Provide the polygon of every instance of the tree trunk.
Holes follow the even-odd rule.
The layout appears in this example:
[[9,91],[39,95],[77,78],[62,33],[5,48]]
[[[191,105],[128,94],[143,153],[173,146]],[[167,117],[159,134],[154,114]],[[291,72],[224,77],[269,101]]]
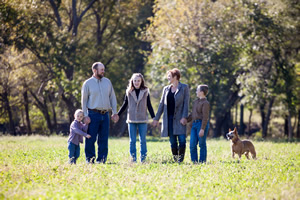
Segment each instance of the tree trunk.
[[262,130],[265,124],[265,110],[264,112],[265,106],[265,101],[264,101],[260,104],[259,108],[260,110],[261,120],[261,124]]
[[9,101],[8,97],[8,93],[6,92],[4,92],[3,96],[4,102],[6,109],[7,112],[9,117],[9,134],[11,134],[15,136],[16,136],[15,123],[14,125],[13,117]]
[[69,123],[73,123],[72,122],[74,119],[74,114],[77,106],[78,102],[73,102],[71,97],[67,98],[63,93],[62,95],[62,99],[65,103],[67,107],[68,111],[69,119]]
[[220,137],[221,135],[226,136],[224,135],[228,132],[229,126],[230,128],[233,124],[232,125],[232,120],[230,116],[230,112],[231,108],[235,105],[236,101],[239,99],[238,92],[236,91],[232,93],[231,92],[229,99],[228,97],[225,103],[225,106],[220,109],[214,111],[214,112],[216,119],[216,123],[215,128],[213,131],[213,137]]
[[237,127],[237,123],[239,122],[237,122],[238,110],[238,104],[236,104],[235,111],[235,127]]
[[57,134],[57,120],[55,108],[55,103],[53,102],[52,95],[47,96],[49,97],[49,100],[51,105],[53,118],[53,126],[54,132],[55,130]]
[[231,117],[230,110],[223,115],[218,117],[217,116],[215,128],[213,131],[213,136],[214,138],[222,136],[226,137],[226,133],[228,133],[229,127],[230,129],[233,125]]
[[[42,110],[44,111],[42,111],[47,123],[47,126],[50,132],[50,134],[53,133],[53,127],[51,122],[51,118],[49,114],[47,105],[44,106],[46,107]],[[46,103],[45,101],[44,103]]]
[[77,10],[76,6],[77,0],[72,0],[72,16],[73,28],[72,32],[73,36],[76,36],[77,35],[77,31],[78,25],[79,24],[77,14]]
[[[70,65],[69,65],[65,67],[64,70],[66,76],[68,80],[71,80],[69,81],[73,80],[74,70],[74,66]],[[72,48],[74,49],[75,52],[76,50],[75,51],[76,47]]]
[[268,107],[268,110],[267,114],[263,128],[263,138],[266,138],[267,137],[268,127],[272,111],[272,107],[275,100],[275,97],[272,97],[270,100]]
[[[294,133],[295,132],[296,134],[295,130],[296,132],[297,122],[297,116],[295,115],[294,125],[293,123],[292,128],[292,132]],[[298,136],[296,135],[295,135],[296,137]]]
[[238,133],[240,135],[244,135],[245,131],[244,118],[244,106],[242,103],[240,106],[240,127]]
[[27,134],[32,134],[30,119],[29,114],[29,103],[28,96],[28,92],[27,90],[23,93],[24,103],[25,110],[26,124]]
[[297,138],[300,138],[300,108],[298,111],[298,117],[297,130]]
[[230,110],[225,114],[225,118],[223,122],[223,137],[226,138],[226,134],[228,133],[229,128],[233,126],[231,115],[231,111]]
[[49,114],[47,103],[46,99],[44,97],[44,101],[43,104],[41,108],[41,110],[46,120],[48,129],[49,129],[51,135],[52,132],[53,134],[53,127],[51,122],[51,118]]
[[51,118],[49,114],[48,109],[46,98],[43,98],[43,102],[39,100],[35,93],[32,93],[34,92],[30,90],[30,94],[32,95],[35,100],[35,104],[40,110],[44,116],[45,119],[47,124],[48,130],[51,132],[49,133],[53,133],[53,128],[51,122]]
[[248,129],[247,134],[249,138],[250,135],[251,125],[251,121],[252,117],[253,109],[249,109],[250,113],[248,121]]
[[222,129],[223,119],[225,118],[221,117],[217,117],[216,121],[215,128],[213,131],[213,137],[216,138],[221,136],[222,134]]
[[288,119],[288,134],[289,140],[290,142],[293,138],[293,134],[291,120],[291,113],[289,110]]
[[285,115],[284,120],[284,136],[287,136],[288,138],[288,115]]

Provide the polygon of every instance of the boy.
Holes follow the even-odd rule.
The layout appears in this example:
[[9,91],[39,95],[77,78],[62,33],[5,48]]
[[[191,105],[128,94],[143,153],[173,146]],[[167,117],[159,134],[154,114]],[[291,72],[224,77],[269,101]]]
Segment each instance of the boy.
[[209,125],[209,116],[210,106],[208,101],[207,100],[206,96],[208,93],[208,86],[206,85],[199,85],[196,90],[197,98],[193,103],[192,113],[188,116],[188,121],[193,121],[192,125],[190,143],[190,149],[191,159],[193,163],[198,163],[197,146],[197,145],[199,141],[200,153],[200,157],[199,162],[202,163],[206,163],[207,153],[206,138],[208,133]]
[[74,118],[75,118],[73,122],[71,123],[70,128],[70,132],[68,140],[69,159],[69,163],[72,164],[76,164],[76,161],[80,155],[80,147],[79,143],[83,143],[83,136],[87,138],[88,138],[92,137],[90,135],[86,133],[88,128],[88,124],[91,122],[88,120],[86,120],[86,124],[83,124],[82,121],[84,117],[84,114],[82,110],[79,109],[75,111]]

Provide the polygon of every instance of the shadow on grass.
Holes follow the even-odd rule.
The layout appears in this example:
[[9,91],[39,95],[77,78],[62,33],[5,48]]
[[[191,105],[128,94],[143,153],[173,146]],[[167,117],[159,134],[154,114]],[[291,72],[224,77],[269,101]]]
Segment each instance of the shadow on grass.
[[242,162],[243,161],[241,161],[237,159],[238,160],[233,160],[225,161],[223,160],[219,161],[220,163],[225,164],[234,164],[238,163],[238,164]]
[[[160,138],[162,137],[147,136],[147,142],[169,142],[169,138],[168,137]],[[109,137],[109,139],[118,140],[129,139],[128,137]]]
[[259,141],[263,141],[275,143],[299,143],[300,141],[300,139],[296,138],[294,138],[290,140],[287,138],[278,138],[280,139],[274,138],[266,138],[268,139],[257,140]]
[[[240,139],[243,140],[250,140],[256,142],[264,142],[281,143],[298,143],[300,142],[300,138],[294,138],[290,140],[286,137],[287,138],[273,138],[269,137],[265,138],[254,138],[252,137],[248,138],[244,136],[240,136]],[[229,141],[230,143],[230,140],[226,140],[228,139],[222,137],[216,138],[208,137],[207,140],[218,141]]]

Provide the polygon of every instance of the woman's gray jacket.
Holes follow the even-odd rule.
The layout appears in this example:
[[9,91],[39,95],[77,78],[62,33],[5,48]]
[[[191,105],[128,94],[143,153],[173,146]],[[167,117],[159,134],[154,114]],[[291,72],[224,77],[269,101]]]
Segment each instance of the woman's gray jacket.
[[[175,100],[175,105],[173,123],[173,134],[176,135],[181,135],[186,134],[186,125],[182,125],[179,121],[183,118],[187,118],[188,116],[189,96],[190,98],[188,85],[179,82],[178,87],[176,91],[174,96]],[[167,96],[169,92],[171,89],[171,85],[169,85],[164,87],[161,98],[157,113],[154,119],[158,122],[163,112],[163,120],[161,130],[161,137],[168,137],[168,123],[167,100]]]

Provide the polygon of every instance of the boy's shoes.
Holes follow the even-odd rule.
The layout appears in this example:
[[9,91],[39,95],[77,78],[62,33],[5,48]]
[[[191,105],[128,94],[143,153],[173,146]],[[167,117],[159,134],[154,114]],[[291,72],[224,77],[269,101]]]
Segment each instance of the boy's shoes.
[[137,163],[137,161],[135,157],[131,157],[131,158],[130,162],[133,163]]
[[102,160],[96,160],[96,164],[105,164],[106,160],[104,159],[100,159]]
[[69,159],[69,164],[76,164],[76,159],[74,157],[72,158]]

